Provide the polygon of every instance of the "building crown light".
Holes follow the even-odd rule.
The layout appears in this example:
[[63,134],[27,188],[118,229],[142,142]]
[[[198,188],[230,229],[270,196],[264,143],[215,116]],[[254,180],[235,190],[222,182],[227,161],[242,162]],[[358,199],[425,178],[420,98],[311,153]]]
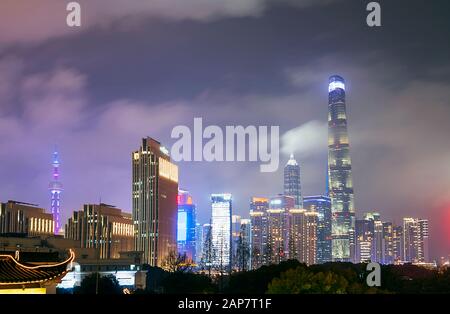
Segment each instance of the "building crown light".
[[333,81],[329,83],[329,92],[331,92],[337,89],[341,89],[345,91],[345,86],[344,82],[338,81]]

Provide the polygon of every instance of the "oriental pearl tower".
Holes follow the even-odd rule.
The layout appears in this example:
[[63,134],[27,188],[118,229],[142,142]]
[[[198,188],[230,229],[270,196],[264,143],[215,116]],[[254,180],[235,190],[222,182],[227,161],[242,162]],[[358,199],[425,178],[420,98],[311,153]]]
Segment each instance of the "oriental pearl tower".
[[60,167],[59,155],[56,147],[53,153],[53,159],[52,163],[53,169],[53,180],[49,183],[49,188],[51,195],[51,212],[53,216],[54,226],[54,233],[59,234],[61,230],[60,203],[60,196],[63,189],[61,182],[59,182],[59,165]]

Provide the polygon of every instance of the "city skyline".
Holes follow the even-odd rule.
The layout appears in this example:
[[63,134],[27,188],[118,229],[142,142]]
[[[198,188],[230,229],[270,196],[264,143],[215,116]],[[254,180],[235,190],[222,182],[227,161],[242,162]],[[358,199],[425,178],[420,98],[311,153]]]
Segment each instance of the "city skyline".
[[[209,194],[228,190],[233,196],[233,212],[247,218],[251,196],[273,197],[284,190],[282,168],[292,151],[302,167],[302,196],[325,194],[326,153],[327,78],[336,73],[347,80],[348,114],[356,213],[377,211],[387,220],[401,225],[403,217],[427,218],[430,222],[431,257],[447,256],[450,243],[450,200],[447,192],[450,188],[448,117],[449,51],[447,19],[439,14],[433,20],[439,27],[431,23],[416,25],[414,13],[408,16],[395,4],[386,4],[385,10],[396,17],[386,15],[384,29],[371,32],[365,29],[357,18],[347,19],[348,13],[360,8],[353,4],[333,1],[323,6],[292,7],[288,4],[263,9],[251,8],[237,16],[224,11],[200,22],[195,16],[169,18],[160,12],[137,25],[128,25],[118,16],[106,17],[108,26],[89,25],[74,34],[65,31],[54,35],[51,18],[37,28],[32,17],[24,20],[22,33],[0,34],[0,141],[3,146],[0,158],[2,181],[0,187],[2,203],[10,199],[38,204],[50,211],[48,184],[51,167],[49,157],[55,143],[60,151],[62,179],[65,188],[61,201],[63,223],[85,203],[97,203],[101,200],[131,212],[129,153],[135,149],[140,138],[151,135],[170,147],[170,131],[175,125],[192,123],[192,117],[202,116],[208,124],[281,125],[282,153],[278,173],[260,174],[257,163],[180,163],[180,187],[190,191],[197,203],[200,222],[209,222]],[[25,18],[14,10],[14,4],[2,4],[0,8],[20,20]],[[342,22],[337,28],[329,18],[331,12]],[[433,51],[433,58],[424,57],[419,51]],[[419,8],[415,1],[408,1],[412,12]],[[37,30],[32,37],[25,31]],[[127,47],[140,47],[139,51]]]

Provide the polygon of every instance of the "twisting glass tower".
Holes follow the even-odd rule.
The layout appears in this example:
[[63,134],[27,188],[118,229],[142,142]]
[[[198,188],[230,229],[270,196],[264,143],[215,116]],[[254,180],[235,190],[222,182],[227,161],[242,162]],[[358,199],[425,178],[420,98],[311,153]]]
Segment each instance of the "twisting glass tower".
[[341,77],[336,75],[330,77],[329,82],[328,126],[328,188],[332,206],[332,259],[335,261],[351,261],[353,254],[351,236],[354,230],[355,221],[354,206],[354,198],[352,178],[352,172],[347,125],[346,107],[345,98],[345,80]]
[[60,196],[63,189],[62,185],[59,181],[59,168],[60,164],[58,151],[55,149],[53,156],[53,160],[52,164],[53,168],[53,179],[49,185],[49,189],[51,193],[51,212],[53,216],[54,224],[54,233],[57,234],[60,230],[61,226],[60,215]]

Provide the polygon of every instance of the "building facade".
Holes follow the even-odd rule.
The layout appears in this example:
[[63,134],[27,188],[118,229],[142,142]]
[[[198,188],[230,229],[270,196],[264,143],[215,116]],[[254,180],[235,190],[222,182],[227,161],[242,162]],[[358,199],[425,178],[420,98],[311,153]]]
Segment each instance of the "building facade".
[[429,262],[428,251],[428,220],[424,219],[412,218],[403,218],[403,252],[404,262],[419,263],[425,263]]
[[132,153],[132,214],[135,227],[134,246],[135,250],[144,252],[143,262],[152,266],[162,266],[169,253],[177,251],[177,228],[178,208],[177,204],[178,186],[178,167],[171,162],[168,152],[159,142],[149,137],[142,139],[141,147],[136,151]]
[[395,259],[394,246],[394,227],[393,223],[389,222],[383,222],[382,226],[383,228],[383,239],[382,248],[383,254],[381,263],[386,264],[394,264]]
[[342,77],[336,75],[329,78],[328,126],[328,161],[329,195],[331,199],[332,207],[332,257],[334,261],[351,261],[353,257],[351,246],[351,233],[354,232],[355,217],[353,184],[352,179],[352,171],[347,124],[345,81]]
[[211,197],[212,219],[211,220],[213,256],[212,263],[215,268],[222,272],[230,272],[232,264],[232,195],[225,193],[223,194],[212,194]]
[[27,234],[29,236],[49,235],[54,234],[55,226],[53,219],[53,215],[45,212],[45,209],[40,208],[36,205],[32,204],[14,201],[11,200],[6,203],[0,203],[0,234],[15,233]]
[[193,202],[192,197],[188,191],[179,190],[178,199],[178,211],[177,230],[177,234],[178,254],[185,254],[192,261],[196,261],[196,227],[197,223],[196,212],[196,206]]
[[371,219],[359,219],[355,221],[355,254],[354,261],[357,263],[367,263],[372,261],[373,246],[374,238],[374,221]]
[[303,209],[290,209],[288,212],[289,236],[288,240],[289,246],[289,258],[297,260],[308,265],[312,265],[317,263],[317,235],[318,213],[314,211],[307,211]]
[[99,259],[115,259],[120,257],[120,252],[132,251],[134,248],[134,226],[131,214],[125,212],[113,206],[101,203],[102,204],[84,204],[82,210],[74,212],[65,227],[65,238],[79,241],[81,248],[96,248]]
[[266,259],[269,264],[277,264],[288,259],[289,257],[289,225],[288,214],[290,210],[295,208],[295,200],[292,196],[281,195],[276,197],[271,198],[269,204],[269,209],[266,211],[267,215],[267,243],[265,247]]
[[317,263],[321,264],[322,263],[331,262],[332,258],[332,251],[331,228],[331,199],[327,196],[321,195],[316,196],[308,196],[303,198],[304,208],[308,211],[312,211],[317,213],[318,222],[317,223]]
[[262,197],[252,197],[250,205],[251,236],[251,261],[252,269],[256,269],[267,263],[266,257],[265,255],[266,251],[267,239],[267,211],[269,208],[269,199]]

